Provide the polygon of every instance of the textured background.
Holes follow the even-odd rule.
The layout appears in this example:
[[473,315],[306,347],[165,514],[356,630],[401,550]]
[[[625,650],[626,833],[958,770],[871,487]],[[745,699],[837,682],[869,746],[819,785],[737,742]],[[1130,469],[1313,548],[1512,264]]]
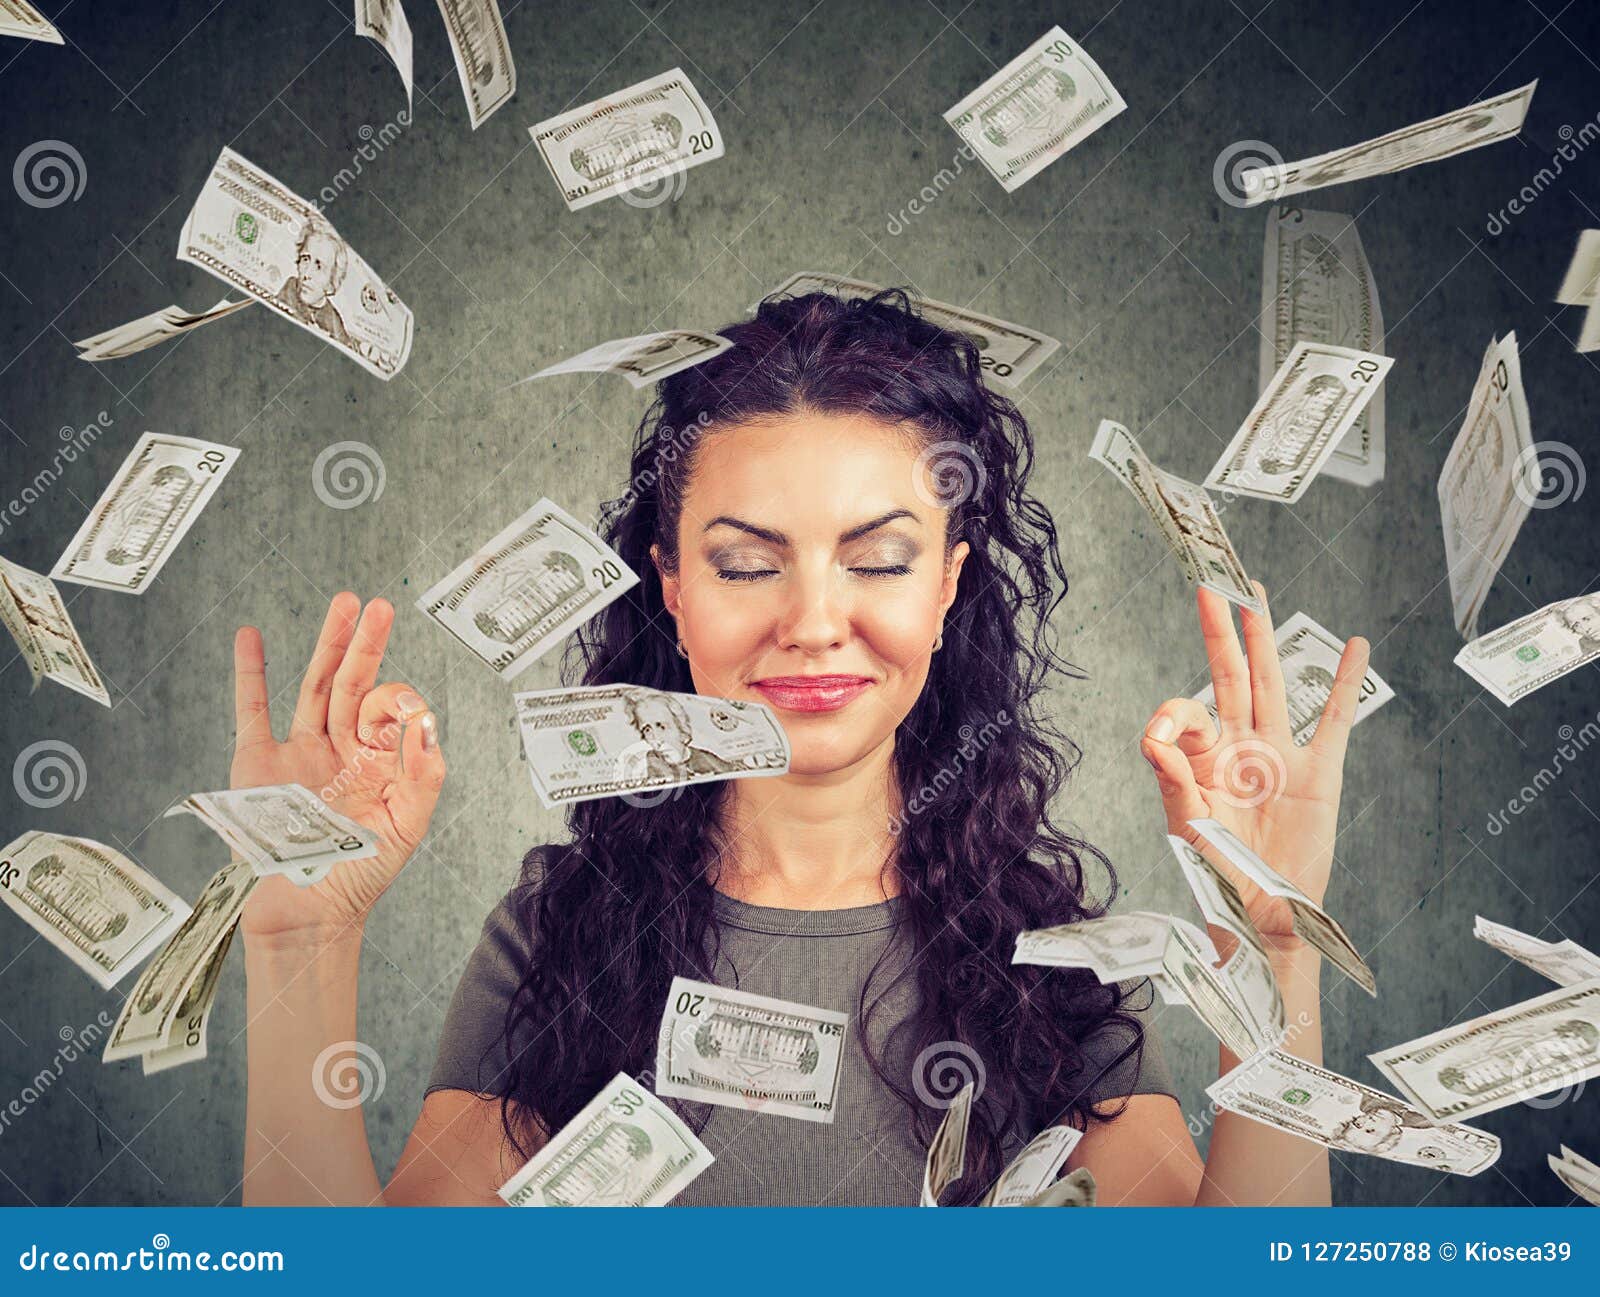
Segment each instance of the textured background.
[[[414,596],[545,492],[585,518],[626,484],[625,440],[646,400],[618,379],[579,376],[503,391],[511,381],[600,340],[675,325],[718,326],[796,269],[825,269],[895,283],[1046,330],[1064,345],[1021,395],[1040,447],[1036,489],[1060,521],[1073,592],[1058,615],[1067,653],[1090,674],[1055,698],[1087,756],[1064,809],[1120,866],[1129,908],[1187,906],[1135,738],[1153,705],[1202,682],[1191,592],[1122,488],[1084,457],[1099,417],[1125,421],[1161,463],[1198,481],[1255,397],[1262,210],[1221,202],[1211,165],[1232,141],[1265,138],[1291,159],[1363,139],[1541,77],[1522,138],[1433,166],[1306,196],[1306,206],[1356,214],[1389,322],[1388,477],[1371,491],[1323,480],[1293,509],[1242,500],[1227,525],[1282,616],[1301,608],[1340,634],[1364,632],[1397,698],[1354,735],[1331,908],[1371,958],[1382,999],[1325,974],[1329,1066],[1376,1084],[1367,1052],[1548,989],[1469,935],[1475,911],[1544,936],[1600,944],[1596,753],[1584,752],[1498,837],[1485,824],[1597,709],[1594,666],[1506,711],[1458,671],[1434,485],[1491,333],[1517,330],[1535,438],[1562,441],[1595,463],[1595,362],[1572,352],[1581,317],[1551,302],[1579,228],[1600,223],[1600,149],[1580,157],[1496,238],[1485,226],[1600,106],[1600,26],[1590,5],[1235,3],[922,3],[505,5],[521,86],[515,101],[473,134],[434,5],[411,0],[418,92],[412,124],[383,131],[405,104],[396,71],[332,0],[168,6],[47,2],[71,46],[0,41],[0,164],[41,138],[70,142],[85,160],[79,200],[39,210],[0,189],[0,504],[52,462],[61,430],[107,415],[110,428],[0,540],[4,556],[46,572],[141,431],[153,429],[239,445],[242,459],[152,589],[141,597],[62,586],[115,699],[110,712],[47,683],[35,696],[10,645],[0,647],[0,840],[33,826],[117,842],[190,898],[223,858],[198,821],[159,819],[175,797],[226,784],[231,736],[230,643],[239,622],[263,626],[281,726],[328,596],[345,586],[397,604],[391,671],[422,688],[443,716],[451,776],[428,843],[368,924],[359,1031],[384,1061],[387,1086],[366,1112],[380,1171],[391,1167],[416,1112],[443,1010],[480,925],[529,845],[560,834],[520,769],[508,689],[414,611]],[[68,342],[169,303],[210,306],[221,286],[172,256],[185,213],[225,143],[314,199],[375,131],[392,140],[331,196],[330,219],[416,312],[410,366],[388,385],[263,310],[248,312],[166,348],[98,367],[78,363]],[[244,1104],[243,977],[234,952],[210,1027],[210,1059],[145,1081],[136,1065],[81,1058],[0,1129],[0,1203],[208,1203],[237,1201]],[[971,166],[917,218],[896,217],[958,149],[940,113],[1056,22],[1085,43],[1129,101],[1127,112],[1012,196]],[[615,201],[567,213],[524,127],[677,64],[692,75],[722,124],[728,156],[691,172],[676,199],[646,211]],[[1469,1181],[1362,1158],[1336,1158],[1335,1200],[1362,1204],[1566,1202],[1543,1160],[1562,1139],[1592,1156],[1600,1093],[1498,1111],[1480,1122],[1506,1140],[1499,1166]],[[58,1044],[127,994],[104,994],[12,915],[0,915],[0,1109],[56,1064]],[[1600,563],[1595,489],[1529,520],[1488,600],[1485,629],[1594,586]],[[14,797],[11,772],[21,749],[47,736],[76,746],[87,769],[81,799],[36,812]],[[342,440],[365,442],[385,471],[381,497],[337,511],[312,488],[318,452]],[[1166,1010],[1160,1032],[1200,1127],[1216,1050],[1189,1013]],[[526,689],[557,682],[549,661],[517,680]]]

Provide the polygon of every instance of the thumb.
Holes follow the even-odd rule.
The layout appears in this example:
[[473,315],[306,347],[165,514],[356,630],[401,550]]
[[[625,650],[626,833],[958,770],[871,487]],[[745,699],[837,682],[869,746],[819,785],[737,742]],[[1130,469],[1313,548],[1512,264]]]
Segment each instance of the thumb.
[[1153,739],[1147,734],[1141,738],[1140,750],[1154,771],[1167,820],[1169,832],[1188,838],[1192,833],[1188,826],[1188,820],[1209,816],[1210,809],[1197,784],[1189,758],[1176,744]]
[[439,740],[439,726],[435,714],[429,710],[411,718],[400,740],[401,768],[395,781],[391,786],[388,800],[391,815],[407,846],[414,849],[425,836],[445,778],[446,767]]

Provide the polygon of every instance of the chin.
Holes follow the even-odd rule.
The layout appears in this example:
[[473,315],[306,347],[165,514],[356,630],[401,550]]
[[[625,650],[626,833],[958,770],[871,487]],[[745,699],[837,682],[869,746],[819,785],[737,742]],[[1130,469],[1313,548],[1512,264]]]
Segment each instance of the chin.
[[811,777],[822,777],[847,769],[869,755],[879,745],[868,736],[832,735],[798,735],[791,729],[789,735],[791,750],[789,773]]

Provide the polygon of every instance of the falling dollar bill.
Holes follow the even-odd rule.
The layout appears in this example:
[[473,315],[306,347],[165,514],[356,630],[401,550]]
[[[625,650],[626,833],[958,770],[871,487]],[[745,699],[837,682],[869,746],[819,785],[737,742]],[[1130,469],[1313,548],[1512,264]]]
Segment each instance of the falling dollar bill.
[[400,0],[354,0],[354,26],[356,34],[373,40],[383,48],[400,74],[407,95],[408,107],[413,101],[413,39],[411,29]]
[[143,970],[122,1007],[102,1055],[104,1063],[139,1056],[158,1056],[157,1070],[164,1070],[159,1061],[163,1056],[172,1064],[204,1056],[204,1025],[228,943],[257,879],[250,864],[242,860],[228,864],[215,873],[196,901],[192,912]]
[[389,380],[407,363],[412,342],[413,314],[339,234],[318,208],[225,146],[182,228],[177,257],[199,266],[341,351],[380,379]]
[[1578,244],[1556,297],[1557,302],[1567,305],[1582,305],[1588,308],[1575,350],[1582,353],[1600,349],[1600,230],[1591,229],[1580,232]]
[[527,382],[555,375],[579,372],[614,373],[622,376],[637,390],[722,354],[733,346],[733,341],[714,333],[685,330],[670,330],[640,336],[611,340],[597,345],[577,355],[547,367],[520,381]]
[[1600,593],[1592,593],[1553,603],[1467,643],[1455,656],[1455,663],[1507,706],[1600,656]]
[[1452,1174],[1472,1176],[1492,1166],[1501,1153],[1500,1140],[1492,1134],[1459,1124],[1439,1125],[1401,1100],[1275,1048],[1243,1060],[1206,1089],[1216,1106],[1340,1152],[1360,1153]]
[[[969,336],[978,348],[980,369],[1000,382],[1016,386],[1040,367],[1060,346],[1059,341],[1027,327],[907,292],[913,308],[935,327]],[[772,290],[767,296],[802,296],[819,292],[851,299],[868,298],[886,290],[883,285],[823,272],[798,272]],[[751,304],[749,310],[754,311],[758,304]]]
[[1545,941],[1504,925],[1476,916],[1473,936],[1563,987],[1600,977],[1600,957],[1570,939],[1555,943]]
[[1298,340],[1203,483],[1207,488],[1290,504],[1300,500],[1380,386],[1393,363],[1392,358],[1358,349]]
[[147,591],[242,452],[235,448],[192,438],[144,432],[51,571],[51,578],[135,594]]
[[1290,909],[1294,933],[1319,952],[1372,996],[1377,996],[1374,975],[1342,927],[1315,901],[1289,880],[1281,875],[1223,824],[1209,817],[1189,820],[1189,825],[1242,874],[1269,896],[1284,900]]
[[1515,332],[1489,345],[1460,430],[1443,466],[1437,486],[1456,629],[1467,639],[1473,638],[1485,598],[1538,493],[1523,477],[1533,445]]
[[58,29],[25,0],[0,0],[0,36],[11,36],[62,45],[64,41]]
[[170,936],[191,912],[188,904],[140,866],[112,848],[92,840],[29,830],[0,850],[0,893],[7,905],[47,941],[107,990]]
[[81,361],[97,362],[129,356],[168,341],[198,327],[217,321],[255,304],[254,298],[235,302],[225,297],[207,311],[190,314],[174,304],[124,324],[75,342]]
[[1066,1125],[1052,1125],[1036,1135],[1008,1165],[982,1201],[982,1206],[1007,1207],[1027,1205],[1053,1184],[1060,1169],[1081,1139],[1083,1132]]
[[1600,1166],[1578,1155],[1565,1145],[1561,1145],[1561,1156],[1547,1155],[1547,1162],[1550,1168],[1570,1191],[1592,1205],[1600,1206]]
[[1237,941],[1236,948],[1219,970],[1225,983],[1233,990],[1250,1023],[1254,1040],[1281,1040],[1287,1029],[1287,1018],[1275,971],[1235,884],[1188,843],[1174,834],[1167,837],[1184,875],[1208,923],[1231,933]]
[[591,530],[548,499],[541,499],[418,599],[416,606],[504,679],[514,678],[580,625],[637,584],[639,577]]
[[964,1174],[966,1146],[972,1104],[975,1098],[975,1082],[969,1080],[952,1100],[932,1139],[927,1153],[920,1205],[926,1207],[937,1207],[944,1191]]
[[1057,25],[944,114],[945,120],[1009,194],[1122,112],[1127,107],[1120,93],[1090,55]]
[[337,812],[307,788],[293,783],[193,794],[169,809],[164,815],[193,814],[214,831],[262,877],[283,873],[300,886],[319,881],[335,863],[377,856],[380,842],[372,831]]
[[1387,174],[1443,159],[1514,136],[1519,132],[1537,84],[1537,80],[1517,89],[1395,131],[1375,139],[1292,163],[1247,169],[1239,176],[1247,206],[1309,190]]
[[1016,938],[1011,964],[1090,968],[1105,983],[1155,975],[1161,971],[1169,934],[1174,927],[1182,927],[1211,963],[1219,957],[1208,936],[1186,920],[1149,911],[1134,911],[1045,928],[1021,931]]
[[1034,1197],[1021,1205],[1029,1207],[1094,1207],[1097,1200],[1097,1184],[1089,1167],[1079,1167],[1047,1187]]
[[736,777],[775,776],[787,773],[790,757],[789,740],[771,710],[761,703],[663,691],[632,685],[602,685],[514,694],[525,755],[536,791],[545,806],[553,808],[577,801],[657,790]]
[[1372,1062],[1435,1123],[1471,1117],[1556,1090],[1565,1090],[1600,1075],[1600,977],[1536,997],[1430,1034],[1368,1055]]
[[[1306,614],[1299,611],[1276,627],[1275,642],[1284,684],[1293,742],[1300,747],[1311,741],[1332,690],[1337,667],[1346,644]],[[1362,680],[1352,725],[1360,723],[1394,697],[1392,689],[1370,668]],[[1208,684],[1195,698],[1206,706],[1214,722],[1219,722],[1213,685]]]
[[[1268,216],[1264,243],[1258,386],[1264,392],[1298,340],[1322,342],[1375,354],[1384,350],[1384,327],[1375,279],[1353,218],[1337,213],[1305,210],[1288,204],[1276,206]],[[1385,397],[1381,385],[1322,467],[1322,475],[1369,487],[1383,479],[1385,468]]]
[[1232,983],[1231,976],[1209,961],[1189,933],[1175,923],[1168,934],[1161,971],[1169,986],[1175,989],[1222,1045],[1239,1058],[1249,1057],[1262,1049],[1277,1045],[1283,1038],[1282,1031],[1266,1032],[1243,1006],[1240,995]]
[[0,558],[0,619],[13,637],[31,673],[34,688],[46,677],[109,708],[109,695],[54,583],[48,578]]
[[808,1121],[831,1123],[835,1116],[848,1015],[679,977],[673,979],[659,1031],[654,1091],[659,1095],[735,1107]]
[[682,172],[725,155],[722,136],[713,115],[689,78],[677,67],[599,100],[552,117],[529,128],[529,133],[556,182],[569,210],[578,210],[608,198],[680,179]]
[[516,88],[516,70],[497,0],[438,0],[438,6],[449,39],[456,68],[468,109],[471,128],[475,130],[514,95]]
[[664,1206],[713,1163],[713,1156],[669,1108],[625,1073],[620,1073],[569,1122],[534,1157],[497,1191],[513,1207],[580,1206]]
[[1266,612],[1224,529],[1214,505],[1203,488],[1157,468],[1123,425],[1102,419],[1090,450],[1090,457],[1111,471],[1143,506],[1182,565],[1189,580],[1263,616]]
[[142,1075],[149,1076],[185,1064],[202,1060],[208,1055],[207,1029],[225,961],[234,937],[234,930],[230,929],[199,971],[179,1006],[173,1031],[166,1044],[141,1055]]

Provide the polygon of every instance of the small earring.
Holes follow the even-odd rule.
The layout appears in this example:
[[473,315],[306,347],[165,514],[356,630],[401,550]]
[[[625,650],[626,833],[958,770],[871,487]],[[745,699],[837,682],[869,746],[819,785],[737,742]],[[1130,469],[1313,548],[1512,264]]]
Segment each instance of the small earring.
[[676,650],[679,656],[687,660],[689,656],[681,638],[676,641]]
[[943,640],[942,626],[933,645],[933,651],[936,652],[942,648]]

